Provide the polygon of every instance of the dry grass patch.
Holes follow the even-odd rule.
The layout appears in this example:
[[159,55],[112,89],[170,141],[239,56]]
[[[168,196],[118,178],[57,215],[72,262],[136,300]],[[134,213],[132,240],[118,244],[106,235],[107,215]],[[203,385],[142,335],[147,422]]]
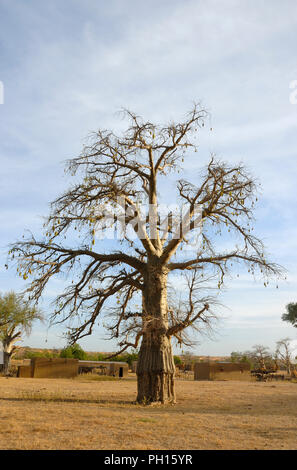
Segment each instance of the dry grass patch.
[[143,406],[135,404],[136,392],[136,381],[132,379],[104,381],[86,377],[78,379],[34,379],[0,378],[0,435],[1,449],[261,449],[297,449],[296,437],[297,427],[297,384],[289,383],[275,383],[211,382],[177,381],[178,404],[174,406]]

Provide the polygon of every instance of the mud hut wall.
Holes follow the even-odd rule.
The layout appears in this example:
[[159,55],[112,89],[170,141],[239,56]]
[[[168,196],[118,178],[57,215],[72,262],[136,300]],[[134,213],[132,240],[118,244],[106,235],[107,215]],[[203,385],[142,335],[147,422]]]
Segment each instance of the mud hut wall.
[[128,375],[128,367],[129,369],[128,363],[113,362],[112,364],[111,362],[109,373],[110,376],[121,377],[127,377]]
[[210,380],[238,380],[247,381],[251,380],[250,371],[250,365],[243,363],[214,363],[210,365]]
[[78,359],[54,358],[49,359],[45,358],[32,358],[33,378],[70,378],[74,377],[78,375]]
[[29,378],[33,377],[33,369],[31,365],[20,365],[19,367],[18,365],[17,376],[17,377],[24,378]]
[[194,370],[194,380],[209,380],[210,378],[210,367],[209,363],[195,363]]
[[195,369],[194,380],[240,380],[247,381],[251,380],[250,371],[250,365],[245,363],[195,363]]

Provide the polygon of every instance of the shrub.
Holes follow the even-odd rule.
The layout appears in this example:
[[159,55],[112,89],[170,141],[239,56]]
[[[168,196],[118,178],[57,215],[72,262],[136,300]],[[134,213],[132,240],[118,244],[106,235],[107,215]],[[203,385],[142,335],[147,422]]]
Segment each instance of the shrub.
[[60,357],[63,358],[73,358],[81,360],[86,360],[87,356],[86,352],[83,350],[79,344],[75,343],[75,344],[67,346],[66,348],[62,349],[62,351],[60,353]]
[[181,365],[182,363],[182,361],[179,356],[174,356],[174,361],[175,365]]

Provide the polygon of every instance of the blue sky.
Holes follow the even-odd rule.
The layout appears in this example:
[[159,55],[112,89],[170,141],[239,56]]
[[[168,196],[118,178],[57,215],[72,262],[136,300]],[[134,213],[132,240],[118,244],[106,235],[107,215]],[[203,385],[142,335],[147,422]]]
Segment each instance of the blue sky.
[[[286,337],[296,338],[296,330],[282,322],[280,318],[288,302],[297,301],[297,219],[296,196],[297,166],[297,105],[290,102],[290,83],[297,79],[297,3],[293,0],[251,2],[247,0],[193,1],[85,1],[70,0],[43,2],[32,0],[0,0],[0,80],[4,86],[4,104],[0,104],[0,214],[1,230],[0,291],[23,289],[24,283],[15,277],[15,273],[4,269],[8,244],[20,238],[26,228],[39,234],[43,216],[48,213],[48,205],[69,183],[63,172],[63,162],[79,153],[87,133],[100,127],[120,130],[123,123],[115,114],[123,105],[148,119],[162,123],[172,119],[179,120],[191,107],[193,100],[201,101],[211,114],[212,133],[206,132],[200,135],[200,152],[186,164],[186,173],[193,175],[206,163],[211,152],[229,162],[244,161],[262,184],[262,194],[256,213],[256,232],[264,241],[272,259],[288,269],[287,280],[265,290],[262,282],[256,283],[245,275],[229,281],[227,290],[222,299],[227,308],[222,309],[222,320],[214,339],[198,338],[196,353],[214,355],[249,349],[258,342],[274,349],[276,340]],[[39,347],[58,347],[64,344],[60,330],[36,324],[31,336],[23,344]],[[94,335],[80,342],[85,349],[111,351],[115,345],[103,341],[104,333],[100,328]],[[47,293],[45,306],[58,287],[58,281]]]

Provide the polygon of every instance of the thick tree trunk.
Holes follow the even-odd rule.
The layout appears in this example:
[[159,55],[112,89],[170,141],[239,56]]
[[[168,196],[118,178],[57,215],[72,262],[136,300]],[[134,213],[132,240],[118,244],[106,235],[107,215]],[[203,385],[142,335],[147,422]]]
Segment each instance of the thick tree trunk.
[[15,327],[13,327],[2,341],[4,357],[3,372],[8,375],[9,371],[10,361],[15,351],[15,347],[14,344],[18,339],[20,335],[20,332],[16,333],[17,334],[14,333],[15,329]]
[[137,402],[144,403],[160,402],[162,403],[175,402],[175,387],[174,382],[175,368],[170,339],[166,334],[168,327],[167,290],[167,272],[157,265],[149,267],[147,278],[145,280],[145,288],[143,296],[143,311],[145,315],[143,326],[144,331],[137,364],[138,393],[137,398]]
[[174,382],[175,368],[170,340],[166,335],[154,334],[146,334],[143,338],[142,344],[140,350],[137,366],[138,390],[137,401],[143,403],[150,403],[154,402],[169,403],[167,402],[175,403],[175,386]]
[[11,353],[5,352],[4,350],[3,367],[3,372],[6,376],[7,375],[9,371],[9,367],[10,363]]

